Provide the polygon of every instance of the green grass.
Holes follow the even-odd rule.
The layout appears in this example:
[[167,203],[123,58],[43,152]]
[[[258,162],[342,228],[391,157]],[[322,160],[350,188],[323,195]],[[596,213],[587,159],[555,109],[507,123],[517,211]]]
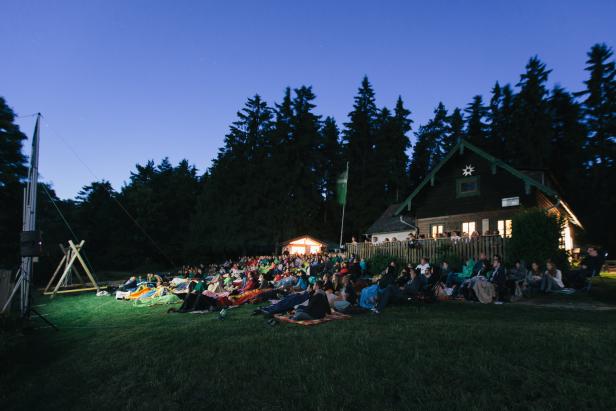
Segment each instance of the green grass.
[[500,306],[465,303],[439,303],[418,310],[410,307],[392,307],[379,316],[367,315],[311,327],[282,324],[270,328],[261,317],[250,317],[252,305],[234,309],[223,322],[216,315],[166,314],[166,306],[146,308],[91,294],[40,300],[40,310],[62,330],[38,329],[24,336],[4,334],[0,354],[0,409],[188,409],[291,410],[474,409],[615,409],[616,311],[588,311],[531,307],[513,304]]

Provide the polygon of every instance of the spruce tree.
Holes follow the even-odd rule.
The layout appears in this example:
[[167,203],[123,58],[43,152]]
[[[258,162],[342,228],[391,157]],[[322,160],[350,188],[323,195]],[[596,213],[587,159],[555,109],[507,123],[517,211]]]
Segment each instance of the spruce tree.
[[465,130],[465,122],[460,108],[455,108],[451,115],[447,117],[448,129],[448,145],[445,147],[447,152],[457,143],[466,136]]
[[582,120],[582,111],[580,106],[569,92],[557,86],[552,89],[549,103],[552,127],[551,147],[558,151],[558,155],[552,157],[548,168],[556,178],[564,192],[565,197],[576,205],[581,202],[578,194],[586,176],[585,166],[590,158],[584,148],[586,137],[586,129]]
[[517,85],[520,89],[514,100],[514,106],[512,123],[513,133],[510,137],[509,145],[512,150],[507,153],[514,161],[518,167],[543,168],[549,164],[551,126],[551,121],[547,99],[548,95],[546,84],[551,70],[547,70],[545,64],[536,56],[531,58],[526,66],[526,72],[521,75],[520,81]]
[[397,202],[403,199],[410,193],[407,181],[407,170],[410,162],[407,152],[411,147],[411,143],[408,134],[412,129],[412,125],[413,121],[410,117],[411,111],[405,107],[401,96],[399,96],[394,109],[393,122],[393,140],[392,144],[395,148],[393,150],[393,168],[391,174],[392,183],[395,188],[395,201],[392,197],[392,200]]
[[320,160],[320,177],[321,181],[319,191],[323,197],[322,212],[323,219],[321,222],[323,229],[323,238],[336,238],[340,219],[340,208],[336,199],[337,180],[339,175],[346,166],[342,156],[342,151],[340,141],[340,132],[336,123],[333,117],[326,117],[322,124],[321,133]]
[[583,97],[582,108],[588,133],[586,148],[590,157],[588,174],[589,178],[587,183],[583,185],[583,210],[587,216],[587,228],[590,234],[590,238],[609,249],[616,249],[616,225],[613,219],[605,217],[616,207],[616,193],[613,188],[613,183],[616,179],[616,73],[612,50],[605,44],[596,44],[589,50],[586,70],[590,73],[586,83],[586,90],[577,94]]
[[345,128],[343,132],[343,141],[345,156],[349,162],[350,172],[349,170],[346,218],[347,236],[362,234],[374,220],[382,210],[373,201],[376,196],[380,192],[381,188],[373,184],[375,155],[374,154],[376,135],[376,120],[378,111],[375,102],[375,93],[367,77],[364,77],[355,99],[353,109],[349,114],[349,122],[345,123]]
[[442,160],[445,155],[455,144],[449,131],[448,118],[448,113],[443,103],[439,102],[438,106],[434,111],[434,116],[427,125],[431,143],[433,148],[430,159],[429,166],[430,170],[438,164]]
[[416,139],[409,167],[409,189],[412,191],[420,184],[427,175],[430,169],[431,152],[434,148],[434,146],[427,126],[423,125],[415,133]]
[[589,143],[593,158],[593,162],[604,166],[613,164],[616,160],[616,71],[614,59],[610,60],[613,56],[613,50],[603,43],[594,45],[588,53],[587,65],[585,70],[589,72],[589,79],[585,81],[586,89],[576,95],[583,97],[583,110],[589,133]]
[[22,190],[22,182],[27,176],[26,159],[22,152],[22,147],[26,137],[15,123],[15,114],[2,97],[0,97],[0,205],[0,262],[0,266],[9,267],[16,267],[19,263],[19,236],[22,220],[21,211],[23,195]]
[[[474,96],[472,101],[465,110],[467,127],[466,130],[466,137],[469,142],[485,149],[488,149],[488,127],[484,120],[488,114],[488,109],[484,106],[482,96],[480,95]],[[500,87],[494,91],[500,94]]]

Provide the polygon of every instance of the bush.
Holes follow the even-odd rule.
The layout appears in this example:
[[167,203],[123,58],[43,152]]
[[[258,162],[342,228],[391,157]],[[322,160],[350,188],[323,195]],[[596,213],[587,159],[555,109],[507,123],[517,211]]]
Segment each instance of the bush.
[[393,260],[400,271],[405,265],[404,262],[396,257],[391,256],[389,255],[381,254],[373,257],[367,260],[369,272],[374,275],[380,274],[389,264]]
[[440,266],[443,261],[447,261],[450,269],[455,272],[460,272],[464,263],[461,257],[453,252],[453,247],[450,242],[441,242],[437,249],[435,261],[431,261],[431,265],[436,266]]
[[559,269],[566,271],[569,266],[567,255],[565,251],[559,247],[563,226],[565,223],[564,219],[552,214],[547,213],[546,210],[535,208],[521,211],[512,218],[512,236],[509,245],[509,255],[512,261],[523,260],[527,265],[533,261],[537,261],[542,265],[549,259],[553,260]]

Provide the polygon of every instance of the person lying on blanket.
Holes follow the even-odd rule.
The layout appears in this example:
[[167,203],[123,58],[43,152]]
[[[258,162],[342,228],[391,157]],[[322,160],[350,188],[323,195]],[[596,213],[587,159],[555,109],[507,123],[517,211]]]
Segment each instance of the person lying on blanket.
[[330,306],[327,298],[323,290],[324,284],[322,281],[317,281],[312,287],[313,293],[310,297],[306,306],[298,306],[292,318],[297,321],[321,319],[324,318],[327,314],[331,314]]
[[256,315],[263,314],[270,317],[276,314],[280,314],[285,313],[291,311],[295,307],[306,302],[309,299],[310,295],[309,291],[304,291],[300,292],[294,292],[287,295],[283,298],[277,302],[269,306],[265,307],[261,307],[253,311],[252,316]]

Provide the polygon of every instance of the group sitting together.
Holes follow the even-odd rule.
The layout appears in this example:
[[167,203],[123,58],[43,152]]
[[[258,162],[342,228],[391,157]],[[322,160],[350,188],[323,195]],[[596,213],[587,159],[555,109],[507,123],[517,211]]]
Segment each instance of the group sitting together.
[[291,313],[292,319],[300,321],[322,319],[333,310],[345,314],[368,312],[379,313],[389,304],[456,299],[502,304],[513,299],[539,292],[547,293],[564,290],[566,280],[572,285],[597,274],[602,264],[594,248],[589,248],[587,257],[582,263],[580,270],[573,271],[567,280],[552,261],[547,261],[543,270],[538,262],[532,262],[528,268],[518,261],[508,271],[497,254],[490,261],[484,252],[477,259],[471,258],[456,272],[451,270],[446,260],[434,267],[426,257],[417,265],[409,265],[399,268],[393,260],[382,272],[371,275],[366,261],[353,255],[335,254],[264,256],[251,258],[247,257],[217,265],[184,268],[169,280],[165,276],[150,274],[144,279],[132,277],[118,291],[116,298],[137,299],[168,295],[179,297],[183,302],[177,312],[212,311],[243,304],[270,301],[270,305],[254,310],[253,315],[271,315]]

